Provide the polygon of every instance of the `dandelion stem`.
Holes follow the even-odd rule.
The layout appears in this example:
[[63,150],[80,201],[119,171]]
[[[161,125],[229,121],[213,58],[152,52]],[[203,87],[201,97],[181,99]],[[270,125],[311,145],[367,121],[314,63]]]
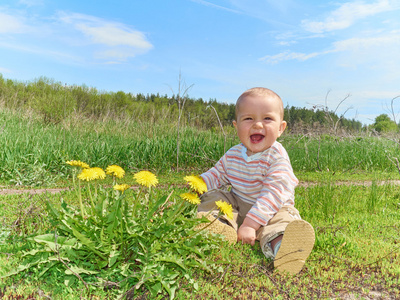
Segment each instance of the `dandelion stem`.
[[[93,197],[91,191],[91,187],[90,183],[88,183],[89,195],[89,196],[91,203],[92,212],[94,212],[95,207],[94,204]],[[97,191],[96,192],[97,194]]]
[[80,206],[82,218],[86,217],[85,216],[84,207],[83,208],[82,198],[81,185],[79,180],[78,187],[78,195]]
[[137,217],[136,215],[137,211],[137,208],[140,203],[139,204],[140,200],[140,197],[143,187],[141,186],[138,193],[135,198],[135,202],[133,208],[133,212],[132,216],[133,218]]
[[168,218],[167,222],[165,223],[168,224],[169,224],[174,221],[179,214],[183,211],[184,205],[187,202],[183,200],[182,200],[181,204],[174,214]]

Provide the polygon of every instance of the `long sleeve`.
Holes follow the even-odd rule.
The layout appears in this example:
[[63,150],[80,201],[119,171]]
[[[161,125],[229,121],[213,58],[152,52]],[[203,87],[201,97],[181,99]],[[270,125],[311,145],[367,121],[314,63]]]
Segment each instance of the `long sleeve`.
[[297,178],[294,176],[290,162],[286,159],[282,157],[273,162],[269,168],[262,183],[262,187],[259,195],[255,203],[248,213],[247,216],[261,225],[267,225],[268,221],[274,216],[283,205],[294,205],[294,190],[298,182]]
[[226,153],[217,163],[215,166],[206,172],[200,175],[202,177],[206,184],[208,190],[217,189],[218,189],[225,185],[229,183],[226,172]]
[[222,157],[214,167],[200,175],[206,183],[208,190],[217,189],[228,184],[232,187],[231,191],[244,202],[253,205],[247,214],[247,216],[258,223],[263,226],[267,225],[269,221],[283,205],[294,205],[294,190],[298,183],[298,180],[294,174],[287,152],[279,142],[275,142],[272,146],[263,152],[248,157],[246,153],[246,149],[243,144],[237,145],[228,150],[226,154]]

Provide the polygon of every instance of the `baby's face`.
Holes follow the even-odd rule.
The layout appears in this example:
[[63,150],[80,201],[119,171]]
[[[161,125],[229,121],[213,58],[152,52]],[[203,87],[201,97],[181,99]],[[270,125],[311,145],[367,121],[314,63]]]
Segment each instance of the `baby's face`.
[[272,146],[272,145],[285,129],[286,127],[286,122],[282,120],[281,111],[281,101],[279,98],[271,96],[262,96],[256,95],[254,96],[248,96],[241,100],[238,106],[236,120],[232,122],[237,131],[240,140],[247,149],[247,155],[251,155],[265,150]]

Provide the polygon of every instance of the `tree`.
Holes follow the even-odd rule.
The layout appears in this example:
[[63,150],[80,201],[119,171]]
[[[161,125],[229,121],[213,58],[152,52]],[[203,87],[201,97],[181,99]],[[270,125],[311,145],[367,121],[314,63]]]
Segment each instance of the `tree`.
[[374,121],[373,127],[376,131],[381,133],[396,132],[398,129],[397,124],[393,121],[390,118],[387,114],[381,114],[375,118],[375,123]]

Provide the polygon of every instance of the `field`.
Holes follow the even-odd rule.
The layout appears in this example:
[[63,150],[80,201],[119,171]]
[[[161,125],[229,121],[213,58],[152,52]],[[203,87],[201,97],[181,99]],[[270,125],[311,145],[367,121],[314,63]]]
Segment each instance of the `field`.
[[[182,201],[179,195],[188,191],[183,176],[202,173],[212,166],[230,146],[239,143],[231,127],[200,130],[194,127],[182,126],[177,136],[177,123],[165,122],[160,123],[104,117],[100,120],[72,114],[58,123],[45,123],[32,112],[0,108],[0,181],[2,189],[39,190],[50,188],[62,189],[59,193],[5,194],[0,196],[0,298],[13,299],[166,299],[174,297],[178,299],[400,299],[400,269],[400,211],[399,168],[396,160],[400,157],[398,137],[374,137],[363,135],[332,136],[328,135],[284,135],[279,139],[288,151],[296,176],[301,180],[296,190],[296,206],[303,218],[315,226],[316,244],[303,270],[296,277],[277,273],[263,256],[257,244],[253,247],[239,244],[230,246],[218,237],[194,232],[199,221],[194,219],[196,207]],[[70,160],[79,160],[104,169],[114,164],[123,168],[127,174],[117,182],[133,186],[121,195],[110,191],[117,178],[108,178],[95,184],[80,181],[78,190],[74,169],[65,162]],[[132,177],[142,170],[149,170],[157,176],[159,184],[150,190],[142,188]],[[110,224],[111,218],[115,231],[122,234],[101,235],[101,244],[93,246],[88,239],[96,240],[99,224]],[[93,218],[97,212],[104,217],[104,210],[96,211],[99,203],[110,208],[110,219]],[[132,230],[122,227],[128,216],[132,219]],[[112,245],[118,237],[123,250],[118,250]],[[62,241],[61,236],[69,233],[76,238]],[[51,235],[60,238],[53,240],[44,240]],[[108,252],[104,266],[100,259]],[[77,233],[71,224],[82,230]],[[176,150],[179,142],[179,158]]]

